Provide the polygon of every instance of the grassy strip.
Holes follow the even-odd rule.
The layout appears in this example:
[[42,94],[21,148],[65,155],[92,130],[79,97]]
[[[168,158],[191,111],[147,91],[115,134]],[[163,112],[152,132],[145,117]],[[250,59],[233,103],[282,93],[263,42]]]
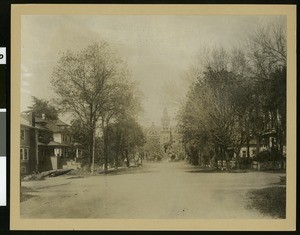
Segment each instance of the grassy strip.
[[249,199],[249,203],[248,207],[251,209],[253,208],[258,210],[262,213],[268,215],[270,215],[275,218],[282,218],[282,219],[286,218],[286,187],[282,187],[274,186],[275,187],[270,187],[257,190],[251,190],[248,195],[250,200]]

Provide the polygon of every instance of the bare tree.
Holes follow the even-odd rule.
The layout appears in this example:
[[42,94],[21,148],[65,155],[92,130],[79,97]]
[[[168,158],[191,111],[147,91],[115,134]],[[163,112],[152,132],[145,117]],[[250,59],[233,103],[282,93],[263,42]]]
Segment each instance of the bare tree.
[[282,157],[283,153],[283,146],[286,141],[286,79],[287,57],[286,25],[286,19],[282,17],[265,27],[259,27],[254,33],[250,35],[247,46],[248,48],[248,56],[253,68],[253,71],[257,81],[257,98],[260,102],[260,112],[263,112],[264,131],[268,131],[271,129],[275,130],[276,134],[276,138],[278,143],[277,150]]
[[270,72],[277,68],[286,66],[287,58],[286,29],[285,24],[287,23],[283,17],[279,19],[264,27],[258,27],[255,32],[249,35],[247,46],[248,54],[249,58],[253,65],[254,71],[258,75],[268,79]]

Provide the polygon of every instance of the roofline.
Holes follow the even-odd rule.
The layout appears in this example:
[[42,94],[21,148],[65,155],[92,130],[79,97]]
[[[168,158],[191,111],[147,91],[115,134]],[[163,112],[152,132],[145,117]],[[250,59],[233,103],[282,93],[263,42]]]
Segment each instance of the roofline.
[[28,127],[32,129],[36,129],[41,130],[52,132],[51,130],[45,128],[37,127],[32,126],[24,124],[20,124],[20,126],[23,126]]

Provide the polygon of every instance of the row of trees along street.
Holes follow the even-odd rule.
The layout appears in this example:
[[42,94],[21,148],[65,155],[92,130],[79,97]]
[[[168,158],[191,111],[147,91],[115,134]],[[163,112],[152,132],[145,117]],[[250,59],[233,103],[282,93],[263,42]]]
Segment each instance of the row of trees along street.
[[104,163],[105,172],[107,171],[109,162],[113,161],[116,168],[121,159],[127,158],[127,164],[129,164],[129,155],[132,155],[135,150],[144,143],[145,139],[141,128],[136,121],[137,116],[141,110],[140,99],[140,95],[135,82],[131,80],[130,73],[127,68],[125,62],[120,59],[110,48],[106,42],[101,42],[93,44],[78,52],[68,51],[62,54],[57,64],[54,68],[51,82],[56,95],[55,102],[61,113],[71,115],[73,119],[71,122],[71,129],[73,137],[73,141],[78,143],[87,148],[88,164],[92,173],[95,168],[95,162],[100,162]]
[[[247,146],[249,160],[249,143],[251,139],[256,139],[256,158],[269,156],[273,161],[283,160],[283,147],[286,142],[286,38],[284,22],[277,21],[265,27],[261,27],[251,33],[240,49],[235,48],[229,51],[220,47],[212,50],[208,50],[197,59],[195,65],[188,71],[187,76],[194,81],[187,95],[186,101],[179,114],[179,125],[186,151],[190,158],[191,163],[204,165],[217,166],[217,160],[225,161],[228,169],[229,160],[235,152],[236,167],[239,168],[241,163],[240,152],[242,146]],[[270,152],[259,152],[264,133],[274,130],[276,143]]]

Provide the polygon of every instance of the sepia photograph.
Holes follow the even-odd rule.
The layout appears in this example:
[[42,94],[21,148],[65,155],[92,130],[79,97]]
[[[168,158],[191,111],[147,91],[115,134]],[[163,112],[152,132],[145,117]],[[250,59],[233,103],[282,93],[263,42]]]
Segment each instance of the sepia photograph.
[[12,124],[18,134],[17,138],[19,155],[13,157],[18,166],[12,165],[18,194],[18,216],[20,220],[40,219],[155,220],[212,220],[285,221],[287,217],[287,191],[288,171],[294,167],[288,164],[289,158],[297,158],[289,148],[295,148],[288,142],[287,85],[296,79],[293,75],[288,76],[288,20],[285,14],[142,14],[106,14],[59,14],[23,14],[19,16],[20,23],[18,83],[19,101],[17,122]]

